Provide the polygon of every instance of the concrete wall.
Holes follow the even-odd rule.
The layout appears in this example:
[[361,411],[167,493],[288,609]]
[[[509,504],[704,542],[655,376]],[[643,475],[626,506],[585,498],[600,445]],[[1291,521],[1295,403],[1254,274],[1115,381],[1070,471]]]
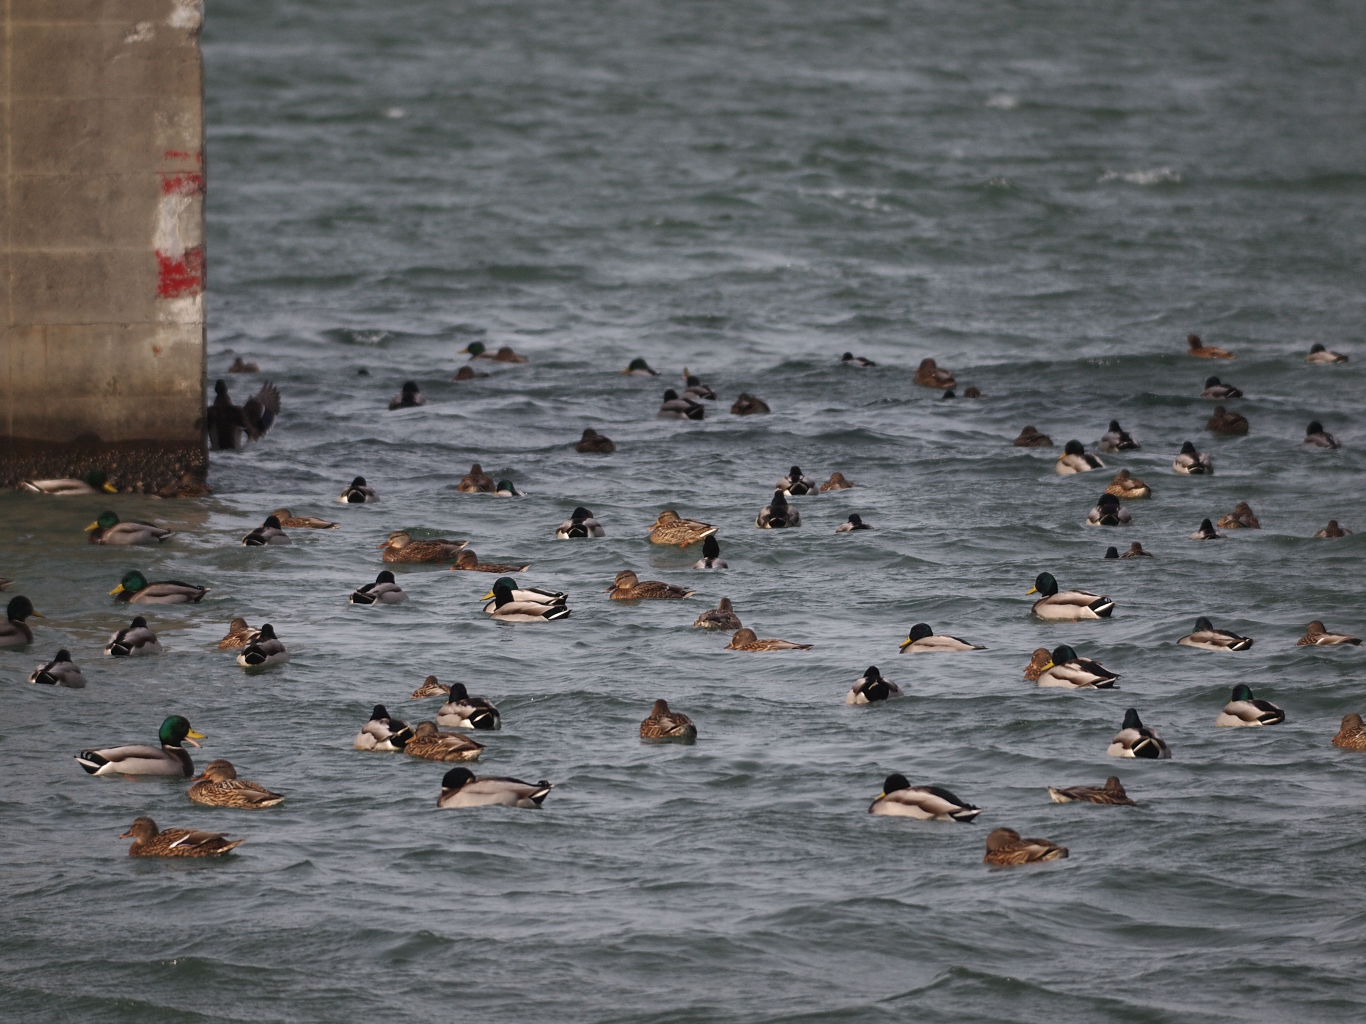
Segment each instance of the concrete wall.
[[101,468],[121,490],[158,490],[188,471],[202,476],[207,465],[202,424],[204,411],[203,80],[199,38],[203,0],[0,0],[0,324],[0,487],[26,477],[76,476]]

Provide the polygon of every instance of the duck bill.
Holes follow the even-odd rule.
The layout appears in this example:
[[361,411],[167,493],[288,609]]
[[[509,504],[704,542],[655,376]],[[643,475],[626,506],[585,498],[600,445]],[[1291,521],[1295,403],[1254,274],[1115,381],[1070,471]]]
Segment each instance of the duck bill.
[[903,651],[914,642],[912,638],[908,637],[908,638],[901,642],[899,646],[899,651]]
[[110,591],[109,594],[111,596],[116,596],[124,592],[125,588],[121,582],[120,584]]
[[490,600],[494,599],[495,595],[493,591],[491,591],[479,599],[481,602]]
[[45,618],[42,612],[35,610],[30,611],[29,615],[35,617],[41,618]]
[[202,746],[196,740],[207,738],[205,734],[191,728],[186,735],[186,741],[197,747]]
[[98,521],[95,521],[90,524],[84,528],[84,532],[92,532],[100,528],[100,525]]
[[121,834],[120,834],[119,838],[132,838],[134,835],[131,829]]
[[118,489],[108,482],[107,481],[101,485],[102,490],[107,493],[114,494],[118,493]]
[[1056,662],[1050,659],[1045,665],[1041,666],[1040,671],[1042,672],[1047,671],[1056,666]]
[[377,549],[383,549],[389,547],[389,541],[387,540],[376,546]]
[[1034,594],[1039,592],[1037,586],[1033,586],[1025,593],[1028,595]]

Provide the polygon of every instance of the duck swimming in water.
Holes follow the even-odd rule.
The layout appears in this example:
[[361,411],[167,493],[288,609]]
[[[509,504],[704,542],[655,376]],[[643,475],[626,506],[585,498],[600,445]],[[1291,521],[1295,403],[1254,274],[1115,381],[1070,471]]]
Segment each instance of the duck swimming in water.
[[1331,519],[1325,527],[1314,534],[1314,537],[1319,539],[1334,538],[1339,538],[1353,535],[1354,531],[1341,527],[1336,519]]
[[426,398],[421,392],[416,382],[410,380],[403,384],[400,393],[392,398],[389,403],[389,410],[392,411],[401,408],[417,407],[426,404]]
[[50,685],[69,688],[84,688],[87,682],[80,669],[72,662],[69,650],[60,649],[52,660],[35,668],[34,672],[27,677],[30,684]]
[[286,545],[292,543],[291,539],[283,529],[280,521],[273,513],[263,521],[262,525],[254,529],[242,538],[242,546],[255,547],[271,545]]
[[951,371],[939,367],[933,358],[927,357],[920,362],[915,374],[915,382],[920,386],[940,389],[953,388],[957,383]]
[[204,734],[194,731],[184,716],[172,715],[163,720],[159,730],[159,746],[143,745],[128,745],[97,750],[82,750],[75,758],[87,774],[95,775],[143,775],[189,777],[194,774],[193,762],[181,744],[188,742],[198,747],[196,740],[205,738]]
[[1230,631],[1215,629],[1209,618],[1202,616],[1197,618],[1193,632],[1178,639],[1177,644],[1213,651],[1243,651],[1249,649],[1254,643],[1253,638],[1240,635]]
[[1113,480],[1106,488],[1106,492],[1122,500],[1139,500],[1151,497],[1151,488],[1141,479],[1133,476],[1129,470],[1125,469],[1119,471]]
[[601,538],[605,536],[605,529],[594,517],[592,512],[586,508],[581,506],[575,508],[571,514],[570,518],[556,528],[555,535],[557,539]]
[[1223,535],[1218,533],[1210,519],[1207,518],[1202,520],[1200,526],[1197,531],[1190,535],[1190,539],[1202,541],[1216,539],[1223,539]]
[[1204,344],[1200,336],[1190,333],[1187,337],[1188,349],[1187,354],[1198,358],[1217,359],[1232,359],[1237,357],[1230,351],[1216,346],[1209,346]]
[[1172,464],[1174,472],[1184,475],[1213,475],[1213,470],[1212,460],[1207,453],[1198,452],[1192,442],[1186,440]]
[[627,368],[620,372],[623,375],[636,376],[659,376],[658,372],[652,369],[644,358],[636,357],[631,360]]
[[474,463],[468,473],[458,482],[457,490],[464,493],[492,493],[496,487],[494,479],[483,471],[480,463]]
[[717,532],[717,527],[697,520],[681,518],[674,509],[666,509],[659,514],[656,520],[650,527],[649,538],[652,543],[685,547],[698,543]]
[[986,852],[983,859],[984,863],[997,867],[1019,866],[1024,864],[1065,859],[1069,854],[1068,849],[1049,840],[1034,838],[1023,838],[1014,829],[998,828],[988,835],[986,842]]
[[57,496],[67,496],[91,494],[102,492],[118,494],[118,489],[108,481],[105,472],[98,470],[88,472],[81,478],[64,478],[33,480],[21,480],[19,486],[20,490]]
[[853,488],[856,484],[846,479],[841,472],[834,471],[826,482],[820,485],[819,490],[822,493]]
[[1047,787],[1052,802],[1058,803],[1077,802],[1085,802],[1103,805],[1135,806],[1136,802],[1129,798],[1123,786],[1117,777],[1110,775],[1100,787],[1080,786],[1060,788]]
[[793,465],[785,476],[776,482],[775,488],[786,496],[800,496],[816,492],[817,484],[812,478],[805,476],[799,466]]
[[129,626],[115,633],[109,640],[104,649],[106,655],[116,657],[125,657],[159,653],[162,649],[158,639],[144,617],[139,615],[132,619]]
[[1224,707],[1216,719],[1216,727],[1255,727],[1281,723],[1285,721],[1285,713],[1281,708],[1266,700],[1255,698],[1248,684],[1241,683],[1233,688],[1230,700]]
[[373,488],[369,486],[363,476],[357,476],[341,493],[338,498],[338,503],[349,504],[355,504],[374,503],[379,501],[377,494]]
[[1157,733],[1142,724],[1136,709],[1130,708],[1126,710],[1121,729],[1112,740],[1107,750],[1108,756],[1115,757],[1141,759],[1170,759],[1171,755],[1170,749]]
[[1071,475],[1103,468],[1105,464],[1097,457],[1086,452],[1081,442],[1075,439],[1068,441],[1064,447],[1064,454],[1057,459],[1055,465],[1055,472],[1060,475]]
[[227,854],[243,843],[246,839],[228,840],[224,834],[180,828],[159,830],[153,819],[143,816],[135,819],[128,830],[119,837],[134,839],[129,851],[129,857],[219,857]]
[[90,534],[89,542],[93,544],[112,545],[155,545],[174,535],[173,531],[150,524],[136,521],[121,521],[114,511],[105,511],[93,522],[83,529]]
[[1341,447],[1336,438],[1324,429],[1320,421],[1314,420],[1308,424],[1303,443],[1312,447],[1319,447],[1329,449],[1336,449]]
[[771,413],[771,408],[762,398],[742,392],[737,398],[730,408],[731,415],[745,416]]
[[670,599],[683,599],[696,592],[683,587],[659,581],[640,581],[634,571],[624,570],[617,573],[614,583],[607,591],[613,600]]
[[1357,637],[1328,631],[1321,620],[1314,620],[1308,624],[1304,635],[1296,641],[1296,646],[1328,646],[1343,645],[1362,646],[1362,640]]
[[406,531],[394,531],[377,547],[383,550],[382,560],[389,563],[428,563],[452,561],[470,542],[463,540],[457,541],[441,538],[416,540]]
[[912,626],[907,637],[899,646],[900,653],[945,653],[987,649],[982,645],[973,644],[954,636],[936,634],[928,624],[921,622]]
[[654,702],[651,712],[641,723],[639,729],[640,738],[643,742],[654,743],[670,742],[681,743],[693,743],[697,737],[697,728],[687,715],[671,710],[666,700],[658,699]]
[[859,356],[855,356],[849,352],[844,352],[840,361],[843,366],[851,366],[857,368],[865,368],[877,366],[877,363],[869,359]]
[[1096,505],[1087,515],[1087,524],[1093,526],[1126,526],[1131,524],[1132,518],[1131,513],[1121,505],[1118,498],[1107,490],[1099,498]]
[[1348,356],[1336,352],[1328,349],[1321,343],[1315,343],[1310,348],[1305,361],[1312,364],[1321,364],[1344,363],[1348,361]]
[[1034,678],[1039,687],[1078,689],[1114,689],[1120,677],[1092,659],[1080,657],[1070,645],[1059,645],[1051,653],[1043,652],[1047,659],[1044,664],[1038,665],[1040,651],[1037,651],[1026,672],[1026,678]]
[[793,506],[789,505],[782,491],[775,491],[772,500],[757,514],[755,522],[758,529],[778,529],[799,527],[801,523],[800,512]]
[[741,628],[732,637],[726,649],[745,651],[809,650],[815,645],[797,643],[775,638],[758,638],[753,630],[746,628]]
[[120,602],[164,604],[199,603],[210,588],[176,581],[162,581],[149,583],[141,571],[130,571],[124,575],[119,585],[108,593]]
[[1053,442],[1049,436],[1039,431],[1032,425],[1026,425],[1012,443],[1016,447],[1053,447]]
[[215,382],[215,398],[207,410],[205,424],[211,448],[222,450],[236,450],[248,439],[254,441],[260,439],[269,430],[280,411],[280,395],[275,385],[267,380],[256,393],[239,408],[232,401],[222,379]]
[[1107,431],[1102,437],[1098,445],[1099,450],[1107,452],[1139,450],[1141,446],[1128,432],[1121,428],[1117,420],[1112,419],[1109,423]]
[[707,610],[701,613],[693,623],[694,628],[698,628],[714,630],[731,631],[739,630],[742,626],[741,620],[734,611],[732,603],[728,597],[723,597],[716,608]]
[[728,563],[721,558],[719,543],[714,535],[707,537],[704,541],[702,558],[693,564],[692,568],[702,570],[716,570],[728,568]]
[[503,346],[493,352],[488,351],[487,347],[482,341],[475,341],[470,343],[458,354],[468,354],[472,360],[477,358],[506,363],[529,363],[529,358],[516,352],[509,346]]
[[580,453],[588,453],[607,454],[616,451],[616,446],[611,439],[591,428],[585,428],[580,440],[575,444],[575,450]]
[[21,595],[13,598],[7,604],[4,619],[0,619],[0,648],[25,646],[33,641],[33,635],[31,629],[25,621],[29,616],[44,617],[42,613],[38,612],[27,597]]
[[869,806],[868,813],[876,815],[912,817],[921,820],[952,821],[968,824],[981,813],[981,808],[963,801],[948,790],[935,786],[912,786],[902,773],[893,773],[885,779],[883,789]]
[[1260,529],[1260,521],[1248,504],[1244,502],[1239,502],[1233,511],[1221,517],[1216,526],[1225,529]]
[[348,603],[357,605],[396,604],[407,600],[408,596],[396,582],[393,571],[383,570],[378,574],[373,582],[365,583],[352,592],[348,599]]
[[656,418],[678,420],[702,420],[705,416],[705,406],[691,398],[679,396],[673,389],[668,389],[664,393]]
[[848,692],[845,698],[846,705],[863,705],[880,702],[903,696],[903,691],[895,684],[883,677],[876,666],[869,666]]
[[1037,576],[1034,585],[1026,594],[1038,593],[1043,596],[1032,605],[1032,614],[1042,619],[1056,621],[1077,621],[1112,617],[1114,602],[1110,597],[1083,591],[1060,591],[1056,580],[1050,573],[1044,572]]
[[863,530],[868,530],[873,528],[871,525],[863,521],[860,515],[856,513],[852,513],[845,522],[835,528],[835,533],[845,533]]
[[1135,541],[1131,543],[1130,547],[1125,553],[1120,556],[1123,559],[1130,559],[1140,557],[1153,557],[1150,553],[1145,550],[1140,542]]
[[1229,411],[1222,405],[1218,405],[1206,424],[1206,429],[1213,433],[1234,436],[1242,436],[1249,433],[1249,424],[1247,418],[1238,413]]
[[1210,376],[1205,379],[1201,397],[1205,399],[1222,401],[1236,399],[1244,397],[1243,391],[1235,386],[1221,381],[1218,376]]

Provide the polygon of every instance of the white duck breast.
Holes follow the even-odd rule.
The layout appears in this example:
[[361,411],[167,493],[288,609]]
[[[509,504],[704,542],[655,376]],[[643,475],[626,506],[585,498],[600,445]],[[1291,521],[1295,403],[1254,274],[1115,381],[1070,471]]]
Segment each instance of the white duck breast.
[[902,774],[889,775],[884,785],[884,791],[872,801],[868,810],[870,814],[911,817],[921,820],[955,821],[969,823],[981,812],[981,808],[967,803],[948,790],[935,786],[912,787]]
[[249,644],[236,659],[237,665],[249,669],[264,669],[287,662],[290,656],[284,645],[276,636],[270,624],[263,624],[255,641]]
[[1249,649],[1254,643],[1253,638],[1240,635],[1227,630],[1215,629],[1209,619],[1202,616],[1196,620],[1195,629],[1192,633],[1178,639],[1178,644],[1213,651],[1243,651]]
[[138,616],[133,619],[128,627],[114,634],[104,648],[104,653],[109,656],[124,657],[160,653],[162,649],[156,634],[148,625],[144,617]]
[[845,700],[846,705],[865,705],[903,696],[903,691],[895,684],[883,678],[876,666],[869,666],[846,695]]
[[181,744],[188,742],[198,747],[196,740],[204,738],[203,734],[193,730],[186,719],[180,716],[170,716],[163,721],[159,731],[160,746],[133,745],[82,751],[74,757],[84,770],[90,775],[144,775],[189,777],[194,774],[193,762]]
[[1216,727],[1257,727],[1285,722],[1285,714],[1282,709],[1268,701],[1254,697],[1250,688],[1245,684],[1240,684],[1233,689],[1230,701],[1225,705],[1216,719]]
[[534,809],[539,807],[552,788],[552,784],[544,780],[534,783],[506,777],[476,777],[467,769],[452,769],[443,777],[442,790],[437,802],[439,808],[448,809],[498,805]]
[[78,667],[71,661],[69,652],[63,649],[58,651],[54,659],[43,665],[38,666],[28,678],[28,682],[33,684],[50,685],[71,688],[83,688],[86,684],[85,678]]

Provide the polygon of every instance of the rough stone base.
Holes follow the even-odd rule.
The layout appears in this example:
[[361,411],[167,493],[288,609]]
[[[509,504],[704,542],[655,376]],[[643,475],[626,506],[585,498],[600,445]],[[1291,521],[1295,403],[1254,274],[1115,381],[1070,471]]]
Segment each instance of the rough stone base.
[[94,470],[104,471],[109,483],[121,492],[156,493],[165,497],[194,496],[210,493],[206,485],[207,457],[202,443],[176,443],[164,441],[134,441],[110,443],[93,439],[56,443],[0,437],[0,486],[13,489],[24,479],[80,478]]

